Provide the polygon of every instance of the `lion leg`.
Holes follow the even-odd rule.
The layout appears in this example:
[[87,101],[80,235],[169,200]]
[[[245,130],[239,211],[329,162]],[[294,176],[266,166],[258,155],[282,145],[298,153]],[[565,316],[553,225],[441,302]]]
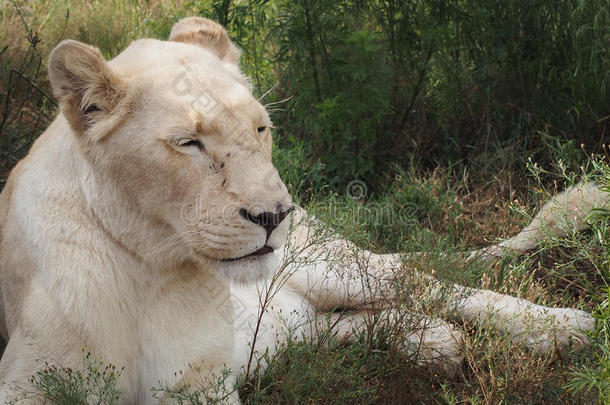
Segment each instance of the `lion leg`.
[[322,260],[314,261],[299,265],[297,269],[291,274],[287,282],[290,286],[301,294],[315,307],[318,312],[329,312],[338,308],[383,308],[394,295],[391,284],[394,277],[393,272],[396,266],[400,266],[400,262],[396,262],[388,260],[380,260],[381,256],[365,251],[361,251],[358,258],[352,263],[332,263]]
[[302,209],[296,209],[293,215],[294,228],[291,233],[289,245],[292,250],[283,254],[283,270],[287,274],[286,283],[303,297],[319,312],[329,312],[337,308],[382,308],[391,294],[391,285],[396,273],[402,266],[399,255],[379,255],[357,247],[352,243],[332,234],[320,237],[319,234],[325,232],[325,227]]
[[[34,368],[34,361],[28,353],[24,351],[23,345],[17,343],[21,334],[17,330],[14,339],[9,339],[0,362],[0,403],[8,403],[19,400],[25,395],[23,391],[27,389],[26,384],[31,376]],[[30,404],[43,403],[40,398],[37,402],[33,399],[24,399],[26,404]]]
[[[41,393],[36,391],[30,380],[38,370],[46,368],[57,358],[62,358],[62,367],[78,367],[79,360],[82,364],[82,352],[74,353],[65,350],[58,351],[60,343],[49,341],[45,343],[38,341],[32,334],[24,333],[18,328],[13,331],[0,361],[0,403],[5,403],[16,400],[19,404],[36,404],[44,402]],[[59,355],[45,357],[45,353],[53,352]],[[76,344],[76,349],[81,346]]]
[[553,308],[535,304],[527,300],[486,290],[475,289],[454,285],[449,293],[447,309],[448,316],[470,322],[490,320],[489,325],[501,332],[510,336],[513,340],[524,344],[537,352],[551,351],[555,348],[570,345],[575,348],[581,348],[589,344],[588,339],[584,332],[594,330],[594,320],[591,314],[577,309],[569,308]]
[[[508,334],[513,340],[525,344],[538,353],[555,349],[553,348],[571,345],[576,348],[581,348],[589,344],[586,332],[594,329],[594,320],[591,314],[574,308],[555,308],[539,305],[527,300],[488,290],[464,287],[456,284],[445,286],[439,281],[427,275],[409,272],[395,273],[400,264],[399,255],[378,255],[372,254],[370,260],[373,272],[387,280],[400,274],[406,280],[408,288],[410,283],[416,286],[423,281],[428,284],[427,292],[436,296],[448,316],[469,322],[491,319],[493,327],[500,332]],[[396,287],[392,286],[377,295],[392,299],[405,292],[404,287],[399,294]],[[419,288],[407,289],[406,292],[410,291],[415,294],[420,294]],[[421,296],[417,295],[413,298],[421,301]],[[388,287],[386,282],[382,287]]]
[[[396,298],[401,298],[400,294],[411,294],[415,300],[421,301],[424,294],[443,305],[446,316],[469,322],[490,319],[490,326],[537,351],[548,351],[557,346],[566,346],[570,344],[577,348],[588,345],[588,340],[584,331],[593,330],[594,322],[590,314],[580,310],[569,308],[552,308],[538,305],[526,300],[491,291],[465,287],[458,285],[447,285],[424,274],[410,274],[398,273],[394,270],[401,264],[398,255],[377,255],[369,252],[368,261],[370,265],[365,271],[340,272],[329,270],[322,265],[311,266],[304,271],[299,271],[298,277],[303,285],[308,286],[308,298],[320,312],[328,312],[335,308],[382,309],[389,307]],[[413,287],[398,291],[391,282],[399,275],[414,280],[406,280],[407,285],[413,281]],[[422,282],[427,285],[423,289],[417,285]]]
[[[526,300],[490,291],[464,287],[459,285],[446,285],[425,274],[404,271],[400,255],[396,254],[379,255],[356,247],[348,241],[336,239],[325,244],[322,249],[329,253],[325,256],[311,250],[306,251],[304,259],[288,280],[288,284],[307,299],[319,313],[328,312],[338,308],[349,309],[384,309],[392,306],[392,301],[404,294],[410,294],[419,302],[424,294],[439,301],[448,317],[470,322],[491,319],[490,326],[537,351],[547,351],[559,346],[571,344],[577,348],[589,344],[584,331],[593,330],[594,323],[591,315],[583,311],[570,308],[552,308],[538,305]],[[574,189],[558,199],[564,201],[577,201],[581,189]],[[408,284],[399,292],[394,283],[399,277]],[[586,193],[587,196],[596,196],[597,187],[591,186]],[[539,217],[549,218],[549,209],[543,209]],[[425,285],[423,289],[419,286],[422,280]],[[327,257],[338,258],[332,261]]]
[[576,231],[583,230],[586,226],[585,219],[592,209],[604,207],[610,200],[610,194],[600,189],[599,185],[592,183],[583,183],[569,188],[550,199],[539,211],[528,226],[516,235],[502,242],[470,253],[468,259],[478,258],[482,260],[492,260],[501,258],[506,252],[519,256],[535,248],[546,234],[561,236],[569,229]]
[[417,314],[404,313],[396,309],[380,310],[364,310],[345,313],[336,312],[318,315],[312,324],[312,336],[318,339],[328,337],[329,333],[339,339],[352,342],[363,333],[373,333],[380,328],[390,333],[392,339],[397,339],[398,348],[406,355],[412,358],[415,364],[429,366],[440,369],[449,375],[453,375],[463,361],[462,349],[463,345],[463,336],[461,331],[453,325],[445,321]]

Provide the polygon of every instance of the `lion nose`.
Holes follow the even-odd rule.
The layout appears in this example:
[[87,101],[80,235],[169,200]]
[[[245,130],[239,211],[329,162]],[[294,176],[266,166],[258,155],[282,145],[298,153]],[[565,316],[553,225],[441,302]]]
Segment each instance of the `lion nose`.
[[293,207],[291,207],[285,210],[280,210],[276,213],[269,212],[265,212],[261,214],[255,216],[248,212],[245,208],[241,208],[239,212],[242,217],[251,222],[264,227],[267,233],[267,240],[275,228],[286,218],[288,214],[292,211]]

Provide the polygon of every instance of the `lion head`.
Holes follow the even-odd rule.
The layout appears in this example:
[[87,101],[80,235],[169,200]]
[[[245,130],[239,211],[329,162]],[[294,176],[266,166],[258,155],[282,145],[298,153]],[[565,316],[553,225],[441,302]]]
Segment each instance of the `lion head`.
[[[135,41],[113,60],[107,62],[97,48],[72,40],[64,41],[55,48],[49,57],[49,77],[63,114],[91,171],[86,187],[97,187],[97,197],[90,202],[93,208],[103,211],[107,229],[128,244],[131,231],[133,240],[140,240],[144,231],[163,233],[169,242],[140,254],[146,260],[154,261],[156,256],[170,257],[177,262],[194,260],[235,280],[247,280],[259,278],[273,267],[275,250],[281,246],[287,234],[287,216],[292,207],[292,200],[271,160],[272,124],[266,110],[251,94],[249,83],[238,68],[239,51],[231,41],[223,27],[207,19],[194,17],[182,20],[174,26],[168,41],[146,39]],[[129,221],[140,221],[147,224],[138,235]],[[121,222],[107,217],[126,218],[126,211],[136,214]],[[121,226],[129,227],[129,232],[120,230]]]

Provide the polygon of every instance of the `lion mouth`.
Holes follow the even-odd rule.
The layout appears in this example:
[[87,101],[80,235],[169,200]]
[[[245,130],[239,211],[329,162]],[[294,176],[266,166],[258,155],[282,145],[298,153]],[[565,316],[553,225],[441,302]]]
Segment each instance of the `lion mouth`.
[[270,247],[265,245],[257,250],[246,255],[240,257],[234,258],[223,259],[220,261],[235,261],[240,260],[251,257],[262,256],[273,252],[275,250],[274,249]]

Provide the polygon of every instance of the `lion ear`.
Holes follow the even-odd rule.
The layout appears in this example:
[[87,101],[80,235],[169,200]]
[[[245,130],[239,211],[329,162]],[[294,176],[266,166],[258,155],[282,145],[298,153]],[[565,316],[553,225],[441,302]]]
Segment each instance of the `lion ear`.
[[190,17],[181,20],[174,25],[171,31],[169,40],[172,41],[187,43],[199,46],[212,52],[222,61],[238,64],[241,52],[231,41],[226,30],[219,24],[209,19],[198,17]]
[[55,95],[58,99],[63,113],[74,130],[81,133],[91,125],[100,114],[111,111],[123,93],[120,79],[113,74],[104,58],[98,49],[74,40],[64,40],[54,48],[49,57],[49,78]]

